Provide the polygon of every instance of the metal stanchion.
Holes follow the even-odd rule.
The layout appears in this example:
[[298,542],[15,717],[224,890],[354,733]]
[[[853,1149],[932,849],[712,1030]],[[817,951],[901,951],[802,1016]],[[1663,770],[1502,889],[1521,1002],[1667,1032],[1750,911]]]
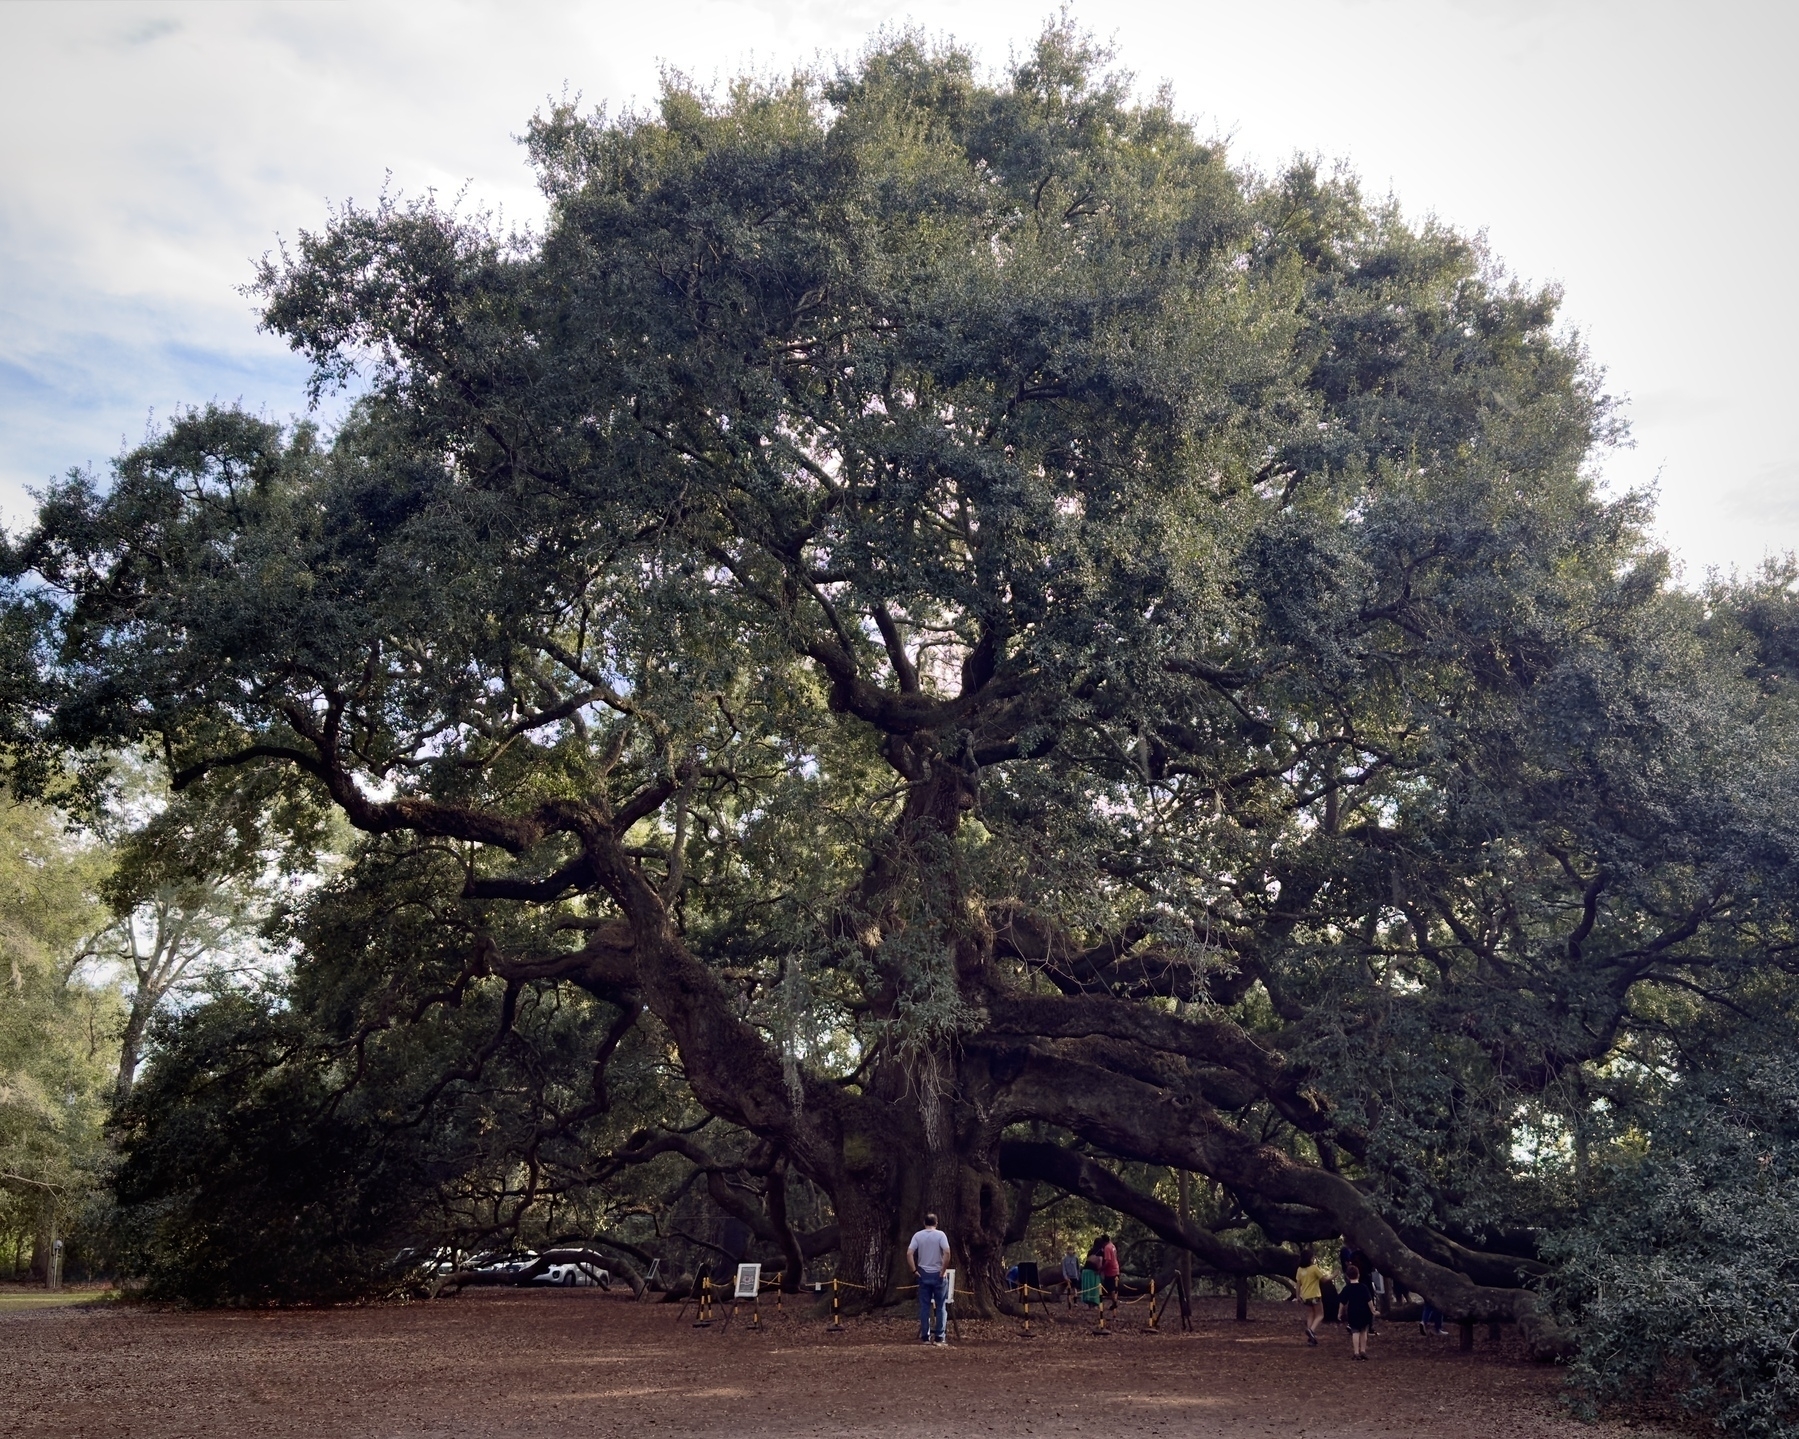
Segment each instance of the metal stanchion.
[[835,1333],[844,1332],[845,1328],[841,1323],[840,1314],[839,1281],[835,1276],[831,1281],[832,1311],[832,1321],[826,1332]]
[[701,1288],[698,1312],[698,1318],[693,1327],[709,1327],[711,1323],[711,1292],[712,1286],[709,1273],[701,1277]]

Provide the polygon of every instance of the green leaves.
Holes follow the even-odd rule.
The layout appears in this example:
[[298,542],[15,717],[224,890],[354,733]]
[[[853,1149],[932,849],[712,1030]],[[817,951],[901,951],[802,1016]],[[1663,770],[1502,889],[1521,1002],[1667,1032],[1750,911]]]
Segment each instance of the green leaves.
[[1799,1368],[1790,1338],[1799,1321],[1795,1308],[1793,1169],[1799,1103],[1789,1054],[1737,1054],[1727,1070],[1691,1077],[1643,1116],[1632,1145],[1605,1164],[1579,1221],[1553,1236],[1547,1251],[1557,1262],[1554,1299],[1585,1340],[1571,1375],[1587,1403],[1657,1394],[1733,1435],[1788,1436],[1799,1431]]
[[106,866],[103,854],[65,831],[53,813],[10,799],[0,806],[0,1235],[48,1235],[48,1215],[58,1213],[65,1225],[102,1178],[107,1154],[102,1137],[106,1098],[117,1058],[116,1035],[122,1012],[118,996],[80,971],[83,941],[102,917],[96,894]]

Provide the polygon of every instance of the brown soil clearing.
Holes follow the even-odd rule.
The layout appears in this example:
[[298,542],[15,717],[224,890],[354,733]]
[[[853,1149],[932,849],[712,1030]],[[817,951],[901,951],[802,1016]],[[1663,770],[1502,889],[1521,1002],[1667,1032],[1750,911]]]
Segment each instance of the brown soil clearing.
[[1254,1305],[1250,1324],[1235,1323],[1227,1301],[1200,1301],[1193,1334],[1144,1334],[1139,1306],[1113,1338],[1093,1338],[1086,1319],[1044,1326],[1028,1341],[1008,1322],[968,1324],[946,1350],[918,1345],[915,1322],[897,1318],[850,1320],[847,1333],[829,1336],[811,1312],[763,1304],[763,1329],[751,1329],[744,1314],[699,1330],[672,1305],[636,1304],[618,1293],[491,1290],[415,1305],[306,1311],[179,1313],[116,1304],[0,1314],[0,1428],[17,1439],[211,1439],[215,1436],[581,1436],[593,1435],[874,1436],[1185,1436],[1248,1439],[1252,1436],[1439,1436],[1443,1439],[1608,1439],[1624,1430],[1575,1424],[1559,1413],[1557,1373],[1524,1361],[1511,1337],[1495,1345],[1481,1331],[1474,1354],[1399,1324],[1376,1333],[1368,1363],[1352,1363],[1341,1329],[1308,1349],[1291,1305]]

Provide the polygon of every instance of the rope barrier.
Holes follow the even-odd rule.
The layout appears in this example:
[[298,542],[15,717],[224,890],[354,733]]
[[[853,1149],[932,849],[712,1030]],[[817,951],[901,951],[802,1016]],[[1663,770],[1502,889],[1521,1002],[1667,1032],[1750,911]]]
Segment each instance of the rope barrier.
[[[1120,1305],[1147,1303],[1150,1307],[1142,1333],[1160,1333],[1159,1321],[1173,1290],[1159,1290],[1154,1276],[1150,1277],[1146,1291],[1133,1295],[1124,1294],[1122,1283],[1100,1299],[1095,1337],[1110,1337],[1117,1332],[1108,1321],[1108,1307],[1115,1312]],[[838,1277],[812,1284],[815,1293],[822,1293],[828,1283],[831,1296],[831,1315],[827,1333],[848,1332],[842,1318],[842,1293],[845,1289],[873,1293],[875,1287]],[[1004,1286],[1001,1293],[1019,1298],[1023,1313],[1020,1337],[1035,1337],[1030,1303],[1034,1295],[1047,1304],[1060,1290],[1042,1285],[1017,1284]],[[702,1273],[696,1286],[683,1303],[682,1313],[690,1302],[697,1306],[696,1329],[714,1326],[714,1295],[719,1289],[708,1273]],[[778,1271],[773,1278],[759,1278],[756,1295],[749,1297],[751,1305],[750,1329],[766,1330],[760,1311],[760,1291],[773,1287],[777,1314],[784,1314],[784,1271]],[[897,1286],[890,1292],[896,1295],[916,1294],[920,1285]],[[733,1303],[725,1315],[726,1328],[735,1314],[737,1295],[733,1293]],[[959,1338],[959,1318],[951,1314]]]
[[[1093,1337],[1108,1338],[1121,1332],[1110,1323],[1108,1310],[1116,1312],[1120,1305],[1149,1304],[1144,1325],[1137,1332],[1158,1336],[1168,1303],[1178,1297],[1182,1299],[1182,1330],[1191,1329],[1186,1310],[1186,1293],[1177,1275],[1175,1284],[1163,1288],[1151,1274],[1143,1291],[1129,1295],[1122,1280],[1099,1298],[1096,1326],[1089,1331]],[[749,1328],[767,1333],[768,1327],[761,1318],[760,1295],[765,1288],[774,1288],[776,1313],[784,1316],[785,1271],[777,1271],[772,1279],[759,1276],[754,1295],[731,1291],[731,1303],[724,1315],[724,1329],[728,1329],[741,1299],[750,1301]],[[1022,1312],[1018,1338],[1035,1338],[1031,1300],[1037,1296],[1049,1310],[1049,1301],[1065,1290],[1073,1303],[1073,1286],[1052,1287],[1022,1283],[1002,1286],[1000,1292],[1020,1299]],[[688,1304],[696,1305],[694,1328],[715,1327],[715,1295],[731,1286],[717,1285],[705,1271],[683,1299],[677,1319],[684,1318]],[[831,1313],[827,1333],[847,1333],[841,1310],[843,1289],[874,1293],[875,1286],[835,1277],[827,1281],[815,1281],[811,1287],[819,1295],[829,1283],[831,1296]],[[1473,1321],[1464,1321],[1464,1348],[1472,1348]],[[958,1340],[962,1338],[954,1305],[946,1306]],[[916,1293],[921,1286],[914,1284],[888,1290],[895,1295]],[[1499,1326],[1489,1322],[1490,1333]]]
[[[696,1321],[693,1327],[709,1327],[716,1321],[713,1312],[714,1295],[730,1287],[716,1284],[707,1272],[702,1272],[681,1302],[676,1319],[683,1319],[690,1304],[696,1308]],[[757,1292],[754,1296],[732,1293],[732,1305],[725,1312],[725,1327],[729,1327],[738,1298],[749,1298],[752,1308],[751,1328],[766,1329],[760,1317],[760,1295],[765,1289],[774,1289],[776,1311],[784,1313],[784,1271],[778,1271],[773,1279],[758,1276]]]

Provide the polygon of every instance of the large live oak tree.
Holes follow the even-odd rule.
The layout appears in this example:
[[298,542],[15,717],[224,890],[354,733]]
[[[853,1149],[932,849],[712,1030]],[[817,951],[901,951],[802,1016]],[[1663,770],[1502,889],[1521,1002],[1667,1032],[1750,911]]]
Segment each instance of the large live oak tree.
[[[897,40],[837,74],[705,97],[675,83],[649,115],[543,115],[528,134],[550,208],[542,234],[512,235],[430,202],[346,210],[263,269],[266,324],[312,360],[320,389],[356,377],[364,393],[330,443],[222,410],[192,414],[122,462],[110,488],[79,476],[50,494],[13,562],[60,596],[47,676],[58,743],[150,742],[188,788],[288,774],[364,834],[360,883],[405,871],[407,920],[465,974],[573,984],[664,1026],[695,1099],[832,1196],[844,1276],[887,1294],[921,1210],[942,1213],[983,1301],[1036,1185],[1086,1192],[1230,1274],[1290,1270],[1289,1242],[1343,1235],[1453,1315],[1533,1319],[1541,1197],[1518,1169],[1520,1134],[1592,1112],[1587,1085],[1669,1019],[1643,995],[1724,995],[1785,957],[1792,876],[1786,698],[1753,626],[1668,587],[1637,498],[1602,498],[1584,467],[1615,426],[1579,346],[1555,330],[1555,296],[1510,284],[1472,242],[1375,206],[1304,164],[1268,181],[1238,173],[1159,101],[1138,104],[1076,35],[1054,27],[1001,84],[978,79],[965,56]],[[1193,1170],[1223,1187],[1237,1226],[1202,1227],[1118,1178],[1117,1160]],[[643,1134],[645,1154],[693,1142]]]

